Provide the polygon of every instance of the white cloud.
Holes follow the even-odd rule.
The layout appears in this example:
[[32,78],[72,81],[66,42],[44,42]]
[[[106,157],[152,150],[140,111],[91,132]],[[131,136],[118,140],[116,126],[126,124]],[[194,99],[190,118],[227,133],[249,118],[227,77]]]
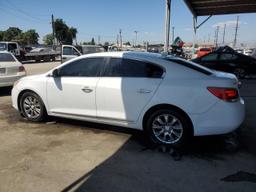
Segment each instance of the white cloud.
[[[237,22],[236,20],[229,20],[231,21],[220,22],[213,25],[211,26],[214,28],[216,28],[218,25],[220,28],[224,28],[225,23],[226,25],[226,27],[231,26],[235,26]],[[244,24],[248,24],[246,22],[242,23],[240,20],[238,23],[239,25]]]
[[187,31],[192,31],[192,28],[188,28],[188,27],[183,30]]

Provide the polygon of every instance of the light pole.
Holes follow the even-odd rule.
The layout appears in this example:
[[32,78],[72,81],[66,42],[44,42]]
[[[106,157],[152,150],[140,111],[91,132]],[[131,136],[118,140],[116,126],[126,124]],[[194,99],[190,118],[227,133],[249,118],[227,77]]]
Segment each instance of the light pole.
[[136,47],[137,43],[137,37],[138,31],[134,31],[135,35],[135,42],[134,47]]

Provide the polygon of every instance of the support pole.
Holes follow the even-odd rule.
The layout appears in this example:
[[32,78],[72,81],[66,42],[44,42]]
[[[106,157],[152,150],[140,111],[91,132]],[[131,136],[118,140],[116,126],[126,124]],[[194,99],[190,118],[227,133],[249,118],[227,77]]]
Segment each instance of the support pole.
[[171,4],[171,0],[166,0],[166,11],[165,26],[165,39],[164,52],[168,54],[169,43],[170,33],[170,12]]
[[192,53],[195,54],[195,49],[196,39],[197,25],[197,17],[195,16],[193,16],[193,30],[194,34],[193,39],[193,44]]

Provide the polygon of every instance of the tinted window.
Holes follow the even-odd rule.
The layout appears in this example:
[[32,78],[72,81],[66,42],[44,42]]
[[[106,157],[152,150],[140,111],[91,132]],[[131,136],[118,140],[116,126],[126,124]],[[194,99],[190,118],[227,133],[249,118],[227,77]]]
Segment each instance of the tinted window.
[[1,62],[5,61],[6,62],[15,61],[15,60],[11,54],[5,53],[0,53],[0,61],[3,61]]
[[105,71],[104,76],[117,77],[136,77],[155,78],[161,78],[164,72],[162,68],[153,64],[145,62],[135,60],[127,59],[115,58],[111,58],[109,61]]
[[201,61],[206,61],[204,62],[211,61],[216,61],[218,56],[218,54],[212,53],[214,54],[209,54],[205,56],[204,55],[201,59]]
[[223,61],[228,60],[234,60],[238,57],[237,56],[229,53],[224,53],[220,55],[220,60],[225,60]]
[[123,76],[128,77],[138,77],[157,78],[161,78],[162,74],[163,74],[163,70],[161,67],[145,62],[135,60],[127,59],[123,59],[122,64]]
[[85,58],[87,59],[83,59],[77,60],[67,65],[63,66],[60,70],[60,74],[61,76],[78,77],[93,77],[98,76],[100,71],[104,65],[104,58]]
[[167,58],[165,59],[173,62],[184,66],[194,70],[202,73],[207,75],[211,75],[212,74],[211,70],[207,68],[197,64],[193,62],[179,59],[175,59]]

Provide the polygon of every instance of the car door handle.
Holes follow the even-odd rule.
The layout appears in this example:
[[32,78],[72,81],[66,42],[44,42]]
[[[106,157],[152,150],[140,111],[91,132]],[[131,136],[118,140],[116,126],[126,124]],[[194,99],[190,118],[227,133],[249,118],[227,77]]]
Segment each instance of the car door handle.
[[151,90],[143,89],[139,89],[137,92],[142,94],[151,93],[152,91]]
[[89,93],[93,91],[94,90],[88,87],[83,87],[85,88],[80,89],[86,93]]

